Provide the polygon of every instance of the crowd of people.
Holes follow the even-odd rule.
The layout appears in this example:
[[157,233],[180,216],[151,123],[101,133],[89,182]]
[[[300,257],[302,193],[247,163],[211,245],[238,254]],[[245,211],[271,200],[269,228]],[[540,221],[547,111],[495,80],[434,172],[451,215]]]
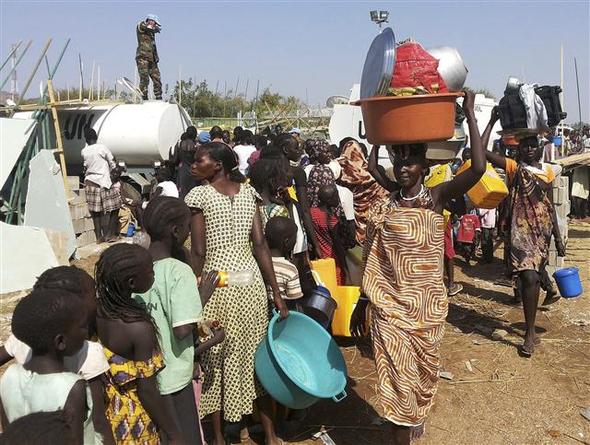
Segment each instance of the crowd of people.
[[[212,430],[211,445],[225,444],[226,425],[240,422],[256,411],[268,445],[282,444],[276,432],[279,410],[255,377],[254,354],[266,331],[274,307],[282,320],[302,308],[316,286],[309,261],[316,259],[334,258],[337,283],[362,286],[362,294],[351,318],[351,331],[358,336],[370,332],[379,382],[378,389],[384,418],[392,424],[392,444],[405,445],[422,433],[437,390],[441,345],[450,297],[461,291],[452,275],[456,247],[468,262],[477,259],[477,242],[481,243],[481,262],[492,262],[494,255],[493,238],[499,234],[505,237],[505,261],[514,280],[515,296],[522,299],[527,330],[519,352],[530,358],[540,340],[535,335],[535,316],[541,287],[547,290],[546,305],[558,300],[545,271],[549,242],[553,236],[560,256],[566,255],[549,194],[556,174],[551,165],[541,162],[544,147],[536,136],[519,140],[508,157],[485,150],[497,112],[481,137],[474,116],[474,95],[468,92],[462,105],[469,130],[470,147],[442,167],[451,170],[447,179],[431,187],[428,181],[436,167],[427,159],[425,143],[385,147],[393,165],[388,171],[378,164],[379,150],[347,137],[334,146],[321,139],[303,139],[297,127],[288,133],[264,131],[259,134],[237,127],[232,134],[216,126],[206,133],[189,126],[156,173],[157,182],[144,209],[138,209],[138,223],[149,236],[147,247],[126,243],[115,244],[102,251],[93,277],[75,266],[52,268],[39,277],[32,292],[19,302],[12,318],[12,334],[0,350],[0,365],[15,360],[0,380],[3,444],[28,443],[26,437],[61,437],[61,443],[205,443],[200,419],[210,415]],[[113,236],[114,201],[121,201],[116,163],[107,148],[96,143],[96,133],[88,129],[85,158],[87,199],[102,241]],[[506,172],[510,194],[500,211],[473,208],[464,196],[485,172],[487,161]],[[354,274],[351,257],[363,256],[362,273]],[[249,443],[247,427],[240,431],[241,443]],[[459,163],[469,160],[461,174],[452,174]]]

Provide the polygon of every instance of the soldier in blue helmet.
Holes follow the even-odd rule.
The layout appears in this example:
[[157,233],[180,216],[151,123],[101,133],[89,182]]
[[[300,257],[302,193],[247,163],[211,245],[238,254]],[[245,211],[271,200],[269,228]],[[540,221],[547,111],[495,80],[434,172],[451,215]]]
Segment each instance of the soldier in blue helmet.
[[139,88],[142,94],[144,100],[148,100],[148,91],[149,79],[152,78],[154,94],[157,100],[162,100],[162,86],[160,72],[158,66],[159,59],[155,41],[155,34],[161,32],[161,24],[157,15],[149,14],[143,21],[139,22],[136,28],[136,32],[138,45],[136,52],[136,61],[140,79],[140,83]]

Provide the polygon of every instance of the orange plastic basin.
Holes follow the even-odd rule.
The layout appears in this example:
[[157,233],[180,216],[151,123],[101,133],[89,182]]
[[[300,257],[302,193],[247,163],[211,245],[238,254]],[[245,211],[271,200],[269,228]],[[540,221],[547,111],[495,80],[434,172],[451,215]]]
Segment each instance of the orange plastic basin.
[[422,95],[393,97],[388,96],[367,98],[353,103],[355,105],[360,105],[364,121],[366,137],[369,143],[378,145],[441,141],[453,138],[455,126],[455,100],[463,94],[459,92],[451,93],[429,94]]

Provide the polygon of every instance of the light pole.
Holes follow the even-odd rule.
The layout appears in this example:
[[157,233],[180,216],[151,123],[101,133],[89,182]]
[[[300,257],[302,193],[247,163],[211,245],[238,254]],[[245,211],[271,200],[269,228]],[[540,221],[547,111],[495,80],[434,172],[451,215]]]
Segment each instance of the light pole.
[[383,22],[384,23],[388,23],[389,11],[380,10],[382,11],[372,10],[374,11],[370,11],[370,15],[371,21],[372,21],[378,25],[379,27],[380,33],[381,31]]

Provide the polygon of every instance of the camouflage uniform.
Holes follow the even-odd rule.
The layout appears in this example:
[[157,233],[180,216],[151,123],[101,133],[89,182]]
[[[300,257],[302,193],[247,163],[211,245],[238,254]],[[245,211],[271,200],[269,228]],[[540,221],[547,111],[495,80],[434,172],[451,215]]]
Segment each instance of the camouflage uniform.
[[137,24],[136,30],[138,45],[136,52],[136,62],[140,80],[139,88],[142,93],[144,99],[147,99],[148,93],[149,78],[152,79],[155,98],[161,100],[162,98],[162,86],[158,64],[159,60],[155,40],[155,32],[147,27],[145,20]]

